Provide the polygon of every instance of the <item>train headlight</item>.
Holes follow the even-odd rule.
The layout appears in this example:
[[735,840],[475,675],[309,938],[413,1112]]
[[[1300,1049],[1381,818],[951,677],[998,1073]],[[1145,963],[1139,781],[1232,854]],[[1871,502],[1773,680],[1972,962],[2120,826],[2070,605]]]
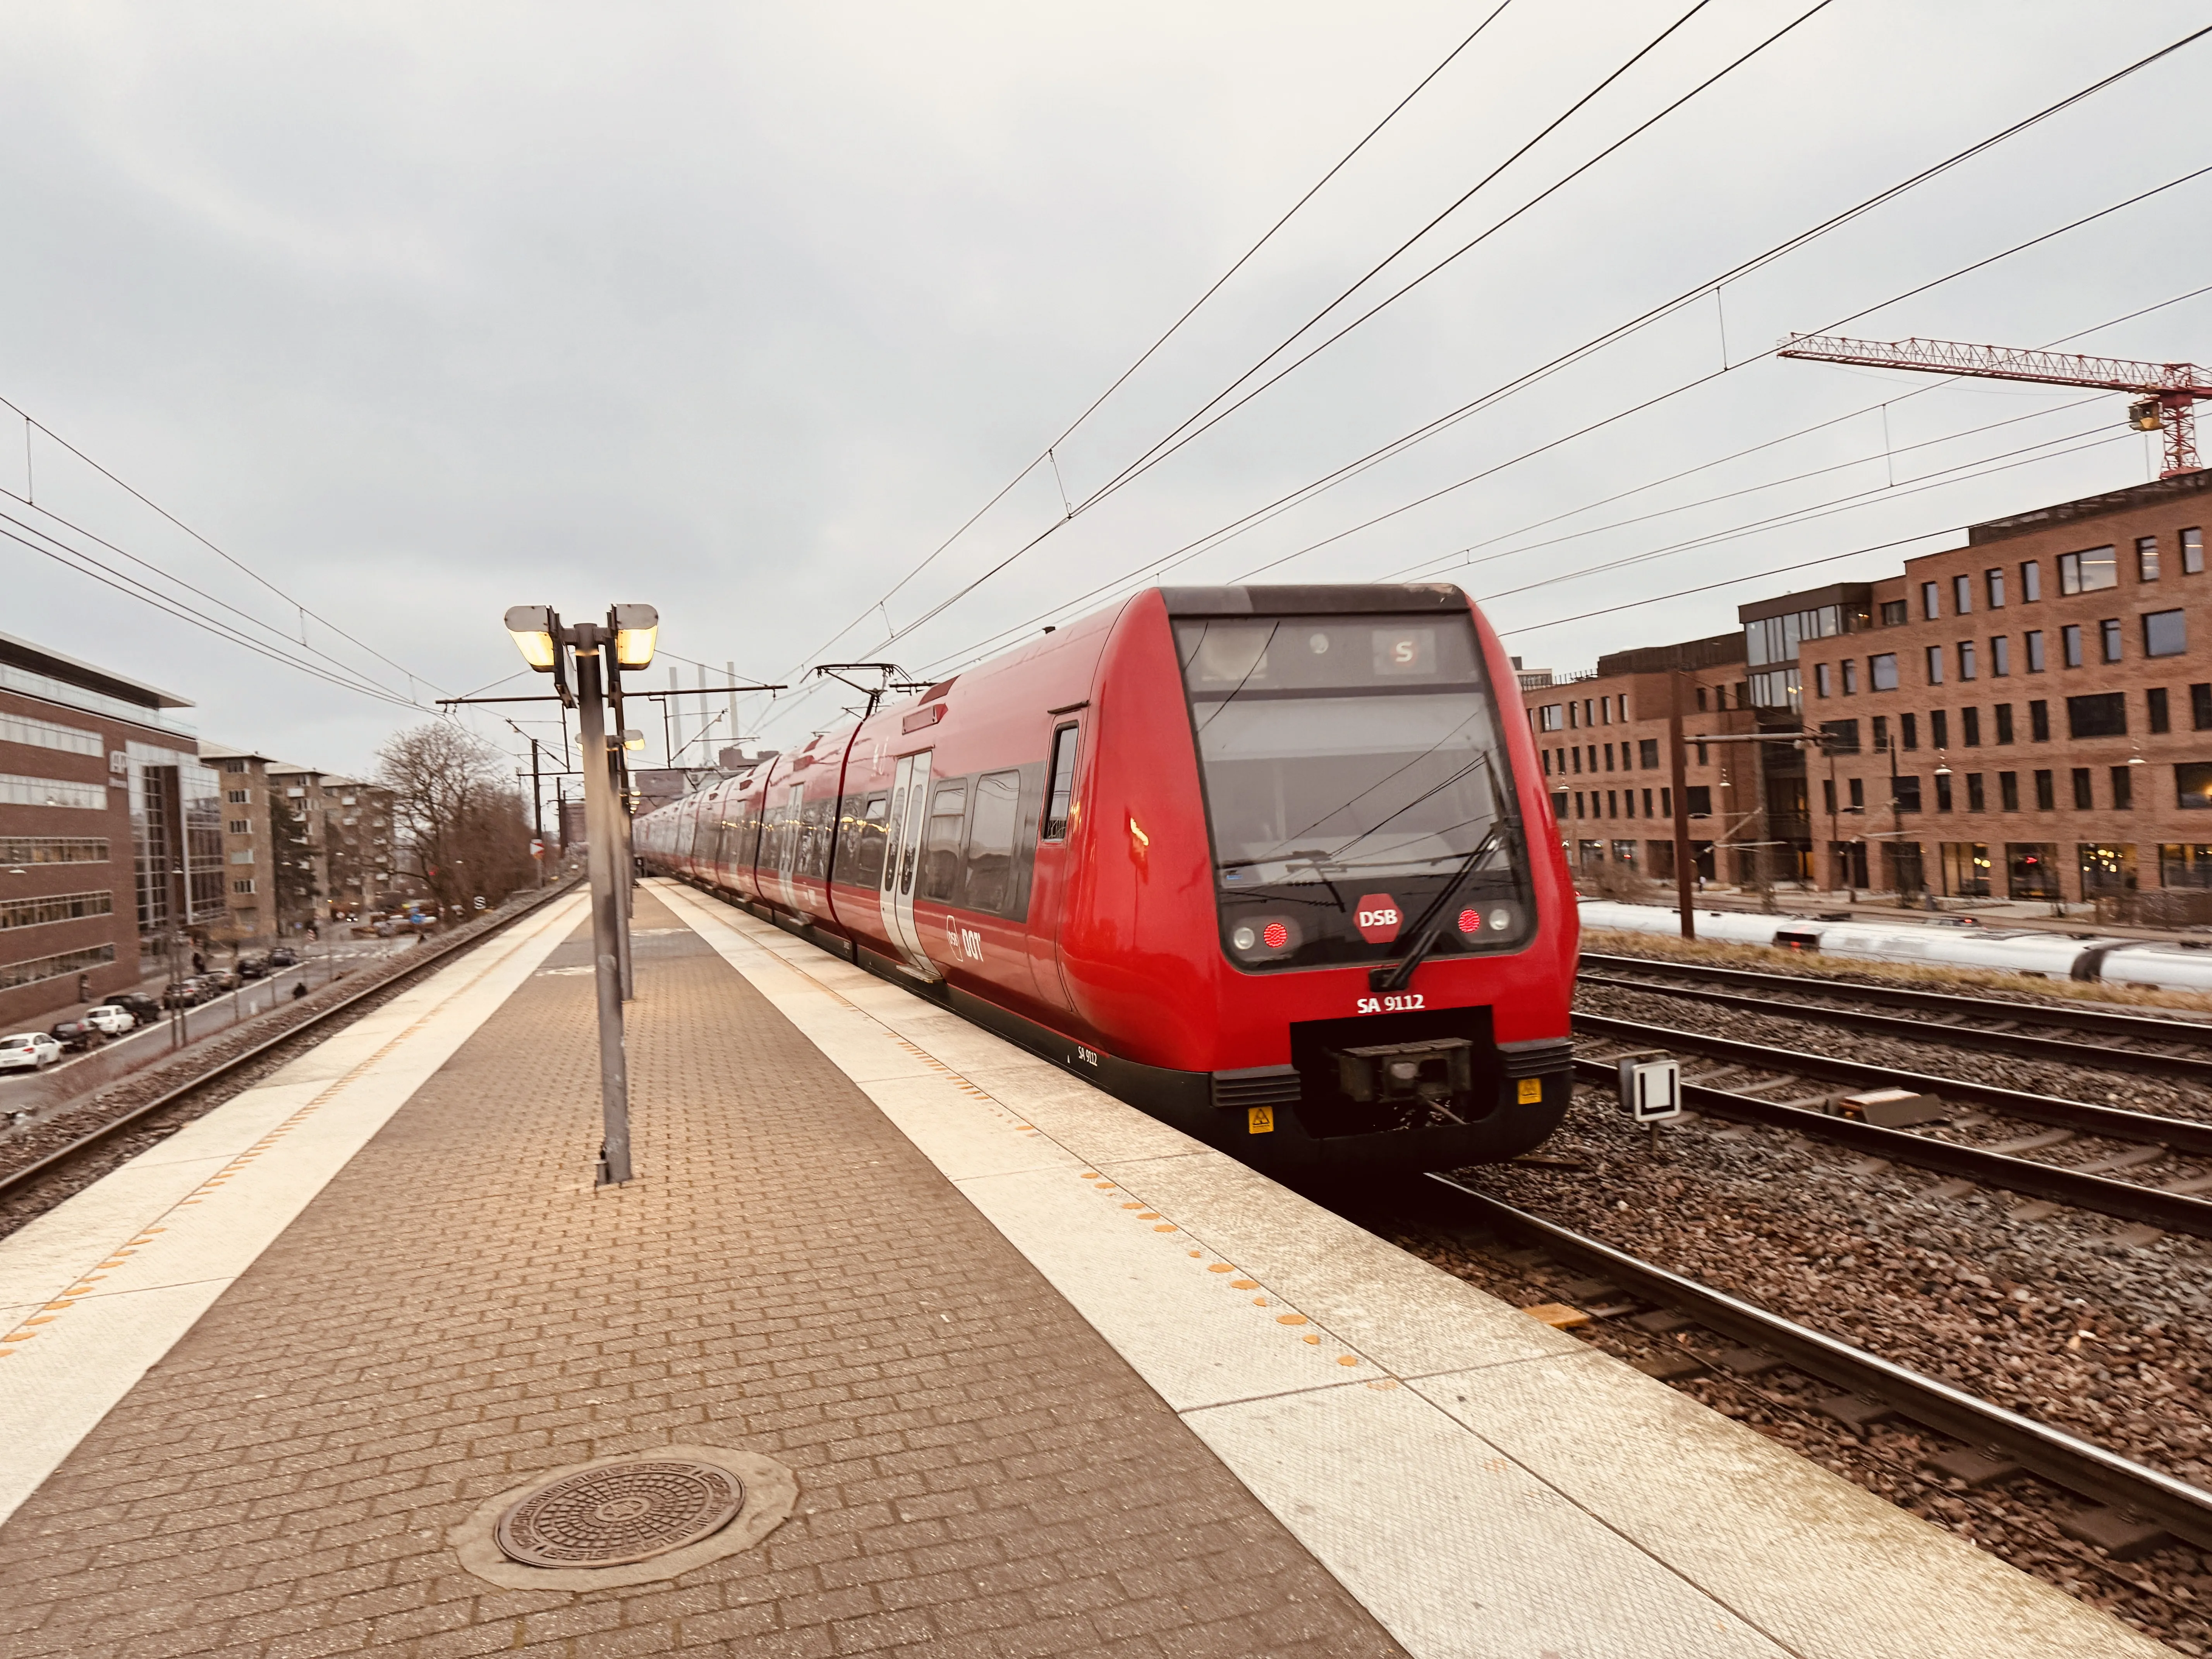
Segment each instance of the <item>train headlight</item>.
[[1248,952],[1253,950],[1258,941],[1258,936],[1254,928],[1249,926],[1241,926],[1233,930],[1231,937],[1233,948],[1241,952]]
[[1458,912],[1457,927],[1462,938],[1469,945],[1477,945],[1486,939],[1507,936],[1516,930],[1520,920],[1517,907],[1508,904],[1469,905]]
[[1510,928],[1514,921],[1513,913],[1510,907],[1498,906],[1490,910],[1486,918],[1486,925],[1492,931],[1502,933]]
[[1277,916],[1254,916],[1233,924],[1227,935],[1230,948],[1238,957],[1253,961],[1263,961],[1293,952],[1304,940],[1298,926],[1288,918]]

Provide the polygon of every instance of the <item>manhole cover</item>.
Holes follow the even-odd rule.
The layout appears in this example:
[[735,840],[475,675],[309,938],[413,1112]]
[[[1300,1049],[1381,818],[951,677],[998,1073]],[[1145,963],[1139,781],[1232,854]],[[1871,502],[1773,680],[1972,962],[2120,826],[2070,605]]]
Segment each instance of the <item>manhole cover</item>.
[[743,1484],[728,1471],[701,1462],[635,1461],[594,1468],[564,1478],[526,1495],[501,1515],[494,1536],[506,1556],[529,1565],[550,1568],[611,1566],[640,1562],[701,1540],[720,1529],[739,1513],[745,1501]]

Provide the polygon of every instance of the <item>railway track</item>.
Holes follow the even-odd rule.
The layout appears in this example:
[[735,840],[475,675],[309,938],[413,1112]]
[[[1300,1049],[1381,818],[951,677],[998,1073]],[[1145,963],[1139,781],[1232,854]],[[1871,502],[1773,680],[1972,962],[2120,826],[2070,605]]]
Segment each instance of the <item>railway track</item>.
[[2212,1549],[2212,1493],[2112,1451],[1512,1206],[1441,1174],[1429,1177],[1451,1194],[1450,1206],[1491,1233],[1532,1244],[1540,1255],[1593,1276],[1584,1286],[1585,1300],[1605,1299],[1595,1316],[1659,1339],[1698,1329],[1737,1346],[1705,1359],[1676,1340],[1653,1341],[1646,1372],[1674,1382],[1717,1368],[1747,1382],[1781,1366],[1843,1391],[1816,1408],[1855,1432],[1893,1415],[1956,1443],[1925,1460],[1929,1471],[1977,1488],[2031,1473],[2094,1506],[2086,1511],[2057,1516],[2063,1534],[2124,1559],[2174,1539]]
[[[1583,955],[1577,982],[1602,988],[1644,992],[1834,1025],[1856,1032],[2057,1061],[2099,1069],[2126,1069],[2212,1085],[2212,1024],[2099,1009],[2059,1007],[1893,987],[1813,981],[1796,975],[1590,953]],[[2021,1028],[2035,1025],[2079,1035],[2058,1036]],[[1873,1012],[1875,1007],[1902,1011],[1895,1014]]]
[[37,1183],[76,1164],[127,1131],[152,1121],[197,1092],[231,1078],[288,1046],[320,1041],[333,1022],[357,1009],[364,1001],[390,994],[489,939],[580,885],[580,878],[552,888],[477,932],[407,956],[398,971],[366,985],[258,1043],[215,1061],[146,1102],[132,1106],[34,1162],[0,1176],[0,1205],[29,1192]]
[[[2212,1123],[2166,1116],[1796,1051],[1638,1021],[1577,1012],[1571,1019],[1577,1033],[1606,1040],[1607,1048],[1577,1054],[1577,1075],[1595,1084],[1612,1082],[1620,1054],[1653,1048],[1721,1062],[1710,1072],[1683,1076],[1684,1106],[1707,1115],[1777,1127],[1844,1145],[1877,1158],[1914,1166],[2066,1206],[2094,1211],[2145,1226],[2212,1238],[2212,1201],[2195,1195],[2212,1188]],[[1865,1122],[1823,1109],[1836,1091],[1812,1085],[1840,1083],[1858,1090],[1901,1087],[1987,1113],[2051,1126],[2043,1133],[1988,1147]],[[2078,1135],[2120,1143],[2131,1149],[2069,1165],[2020,1156],[2070,1145]],[[2118,1171],[2145,1170],[2174,1154],[2198,1161],[2200,1169],[2157,1187],[2113,1178]],[[1764,1097],[1787,1091],[1791,1098]]]

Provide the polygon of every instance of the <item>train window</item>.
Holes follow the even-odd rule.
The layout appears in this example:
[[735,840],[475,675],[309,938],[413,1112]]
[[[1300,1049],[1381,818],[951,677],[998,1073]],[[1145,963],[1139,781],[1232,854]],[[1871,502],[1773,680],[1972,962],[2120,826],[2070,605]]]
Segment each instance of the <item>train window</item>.
[[938,783],[933,794],[926,828],[917,896],[942,902],[951,901],[959,872],[967,792],[966,780],[955,779]]
[[793,784],[787,788],[781,812],[773,825],[774,853],[769,861],[775,869],[787,875],[794,872],[804,792],[803,785]]
[[1054,734],[1048,797],[1040,838],[1051,842],[1066,840],[1071,817],[1079,729],[1073,723],[1058,727]]
[[1014,849],[1019,817],[1020,775],[1014,769],[984,775],[976,781],[974,807],[968,829],[963,903],[968,908],[994,914],[1006,914],[1014,890]]
[[887,841],[888,794],[870,796],[849,824],[848,854],[852,860],[850,879],[853,884],[872,888],[881,885]]

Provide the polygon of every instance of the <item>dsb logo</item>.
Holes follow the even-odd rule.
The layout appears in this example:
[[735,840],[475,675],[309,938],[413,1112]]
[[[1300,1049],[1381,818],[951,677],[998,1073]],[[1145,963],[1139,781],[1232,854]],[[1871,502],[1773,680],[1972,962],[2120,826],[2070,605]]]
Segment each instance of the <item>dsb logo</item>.
[[1358,901],[1354,911],[1355,925],[1362,937],[1370,944],[1382,945],[1393,942],[1401,932],[1402,918],[1394,896],[1387,893],[1375,893],[1362,896]]

